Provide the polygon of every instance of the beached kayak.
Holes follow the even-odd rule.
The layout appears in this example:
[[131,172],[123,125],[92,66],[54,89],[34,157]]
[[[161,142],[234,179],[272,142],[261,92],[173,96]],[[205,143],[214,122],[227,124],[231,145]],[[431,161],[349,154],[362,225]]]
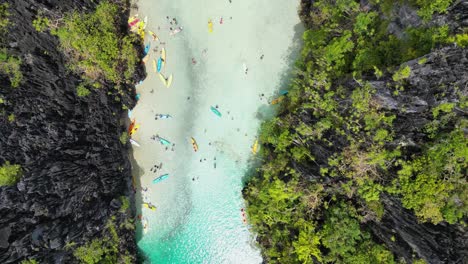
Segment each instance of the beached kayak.
[[156,61],[154,59],[152,65],[153,63],[153,70],[156,74],[157,70]]
[[151,45],[150,41],[145,47],[144,50],[144,55],[147,55],[149,52]]
[[157,71],[160,72],[162,67],[162,58],[160,58],[162,57],[158,58],[157,67]]
[[219,117],[223,116],[222,115],[215,107],[211,106],[211,108],[210,108],[213,113],[214,113]]
[[258,152],[258,145],[259,147],[258,139],[257,139],[252,147],[252,153],[255,154]]
[[211,20],[209,20],[208,23],[208,30],[211,34],[213,31],[213,24]]
[[198,145],[196,141],[193,137],[191,137],[191,141],[194,151],[197,152],[198,150]]
[[167,86],[167,81],[163,74],[161,73],[159,73],[159,77],[161,81],[162,81],[165,86]]
[[152,31],[148,31],[148,32],[152,37],[153,41],[158,41],[159,39],[157,35],[153,32]]
[[128,129],[128,133],[130,133],[133,129],[136,123],[136,120],[134,119],[132,119],[130,125]]
[[143,29],[146,29],[146,27],[148,23],[148,18],[146,15],[143,21],[144,23]]
[[132,110],[129,109],[128,112],[128,117],[131,118],[132,114]]
[[288,90],[281,90],[279,91],[280,95],[287,95],[288,94]]
[[149,54],[147,54],[147,55],[143,57],[142,62],[146,64],[149,59]]
[[284,99],[284,96],[281,96],[271,101],[270,104],[274,105],[279,103],[280,102]]
[[135,125],[131,131],[129,133],[130,137],[131,136],[139,129],[140,125],[136,124],[138,125]]
[[161,55],[162,62],[162,66],[164,67],[166,62],[166,52],[165,48],[162,48]]
[[166,86],[168,89],[171,85],[173,81],[173,75],[171,74],[168,78],[166,82]]
[[140,144],[136,141],[134,139],[130,139],[131,144],[136,146],[139,147],[140,147]]
[[156,183],[157,183],[162,181],[168,178],[169,176],[169,174],[166,174],[162,175],[156,178],[151,182]]

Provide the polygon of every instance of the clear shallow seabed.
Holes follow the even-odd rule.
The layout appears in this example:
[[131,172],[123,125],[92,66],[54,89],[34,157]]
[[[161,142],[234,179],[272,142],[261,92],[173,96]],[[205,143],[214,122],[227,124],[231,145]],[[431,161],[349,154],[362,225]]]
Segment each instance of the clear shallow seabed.
[[[166,64],[162,71],[165,76],[173,74],[174,80],[171,88],[165,88],[152,67],[152,60],[159,58],[159,53],[152,50],[157,46],[161,49],[160,43],[151,41],[150,59],[147,65],[148,78],[136,88],[141,98],[131,115],[141,127],[133,137],[142,147],[134,147],[134,174],[139,185],[149,190],[142,192],[138,188],[137,201],[150,202],[157,207],[156,211],[138,206],[138,210],[148,222],[147,232],[143,235],[142,226],[138,227],[138,246],[151,263],[261,263],[260,251],[256,248],[254,235],[242,221],[241,210],[244,206],[241,191],[243,184],[242,179],[254,158],[251,153],[251,147],[255,140],[261,121],[272,115],[274,108],[267,103],[277,96],[279,90],[287,88],[288,77],[300,46],[300,37],[303,31],[297,13],[299,1],[269,0],[227,0],[223,1],[215,0],[141,0],[137,2],[139,17],[148,16],[147,30],[155,32],[165,44],[167,55]],[[175,144],[174,150],[168,149],[150,138],[157,134]],[[152,179],[168,172],[169,178],[157,184],[151,184]],[[183,31],[173,36],[169,35],[170,27],[183,27]],[[210,111],[210,106],[218,105],[223,117],[219,117]],[[194,153],[190,140],[192,136],[198,141],[199,151]],[[169,114],[174,118],[155,120],[155,114]],[[163,168],[156,173],[150,171],[153,166],[162,162]],[[213,33],[208,33],[208,22],[211,18],[213,22]],[[177,19],[178,25],[172,26],[166,16]],[[150,41],[148,35],[145,44]]]

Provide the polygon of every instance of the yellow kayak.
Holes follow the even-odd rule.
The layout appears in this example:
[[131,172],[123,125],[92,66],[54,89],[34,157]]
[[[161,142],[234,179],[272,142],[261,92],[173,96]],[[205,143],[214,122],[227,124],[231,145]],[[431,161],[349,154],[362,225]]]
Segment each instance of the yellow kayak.
[[144,207],[145,207],[154,211],[155,209],[156,211],[156,207],[151,204],[147,203],[143,203]]
[[254,144],[252,148],[252,153],[255,154],[258,152],[258,145],[259,147],[258,139],[257,139]]
[[208,30],[211,34],[213,31],[213,24],[211,20],[209,20],[208,23]]
[[168,89],[171,85],[173,81],[173,75],[171,74],[168,78],[166,82],[166,86]]
[[157,71],[156,62],[157,61],[153,60],[153,70],[156,74]]
[[148,31],[148,32],[152,37],[153,41],[158,41],[159,39],[157,35],[153,32],[152,31]]
[[167,81],[163,74],[161,73],[159,73],[160,80],[162,81],[165,86],[167,86]]
[[136,124],[138,125],[135,125],[132,129],[129,134],[131,136],[139,129],[140,125]]
[[196,141],[193,137],[191,137],[191,141],[194,151],[197,152],[198,150],[198,145]]
[[279,103],[280,102],[284,99],[284,96],[281,96],[271,101],[270,104],[274,105]]
[[162,67],[164,67],[166,62],[166,52],[165,48],[162,48],[161,55],[162,63]]

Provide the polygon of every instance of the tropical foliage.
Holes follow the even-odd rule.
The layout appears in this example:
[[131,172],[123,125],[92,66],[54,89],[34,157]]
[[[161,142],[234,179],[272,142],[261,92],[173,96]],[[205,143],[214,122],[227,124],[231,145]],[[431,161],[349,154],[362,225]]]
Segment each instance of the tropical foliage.
[[21,173],[21,166],[16,164],[11,164],[7,161],[5,164],[0,167],[0,186],[7,186],[16,184],[16,182],[20,179]]
[[[303,36],[304,44],[288,96],[279,109],[279,116],[263,123],[260,133],[264,163],[244,189],[249,219],[268,263],[396,263],[392,253],[375,239],[364,224],[368,221],[380,221],[385,212],[381,199],[383,193],[399,196],[404,207],[412,210],[421,222],[438,222],[460,223],[467,214],[466,196],[467,140],[463,132],[467,125],[453,111],[466,107],[466,99],[461,94],[455,102],[443,103],[428,111],[432,118],[421,132],[426,134],[427,143],[422,151],[410,154],[398,144],[392,143],[399,132],[393,127],[398,117],[392,112],[383,110],[376,99],[376,88],[364,80],[371,78],[383,79],[388,87],[394,89],[394,97],[403,91],[413,71],[410,66],[402,63],[423,56],[435,48],[456,41],[464,44],[464,36],[451,34],[448,27],[435,27],[423,23],[420,28],[404,28],[404,38],[388,33],[390,1],[371,1],[371,5],[364,8],[356,0],[319,0],[312,3],[310,15],[305,18],[308,27]],[[423,19],[434,13],[443,13],[449,1],[418,1],[414,5],[420,7],[419,12]],[[419,59],[420,65],[426,63],[426,59]]]
[[[137,40],[136,37],[128,36],[120,36],[119,31],[119,9],[117,5],[109,2],[104,1],[99,4],[94,12],[83,14],[76,11],[65,16],[63,22],[58,29],[51,31],[59,37],[62,49],[69,57],[69,67],[76,72],[81,73],[87,79],[93,82],[97,81],[101,82],[108,81],[116,83],[127,83],[133,76],[138,59],[137,53],[134,44]],[[44,24],[42,20],[40,25]]]

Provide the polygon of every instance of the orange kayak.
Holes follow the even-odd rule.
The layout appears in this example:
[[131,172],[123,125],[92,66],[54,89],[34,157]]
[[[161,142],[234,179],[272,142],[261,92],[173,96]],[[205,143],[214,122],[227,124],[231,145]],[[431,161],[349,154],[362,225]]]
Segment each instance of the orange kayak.
[[128,129],[128,133],[130,134],[133,129],[134,129],[136,121],[135,119],[132,119],[131,123]]

